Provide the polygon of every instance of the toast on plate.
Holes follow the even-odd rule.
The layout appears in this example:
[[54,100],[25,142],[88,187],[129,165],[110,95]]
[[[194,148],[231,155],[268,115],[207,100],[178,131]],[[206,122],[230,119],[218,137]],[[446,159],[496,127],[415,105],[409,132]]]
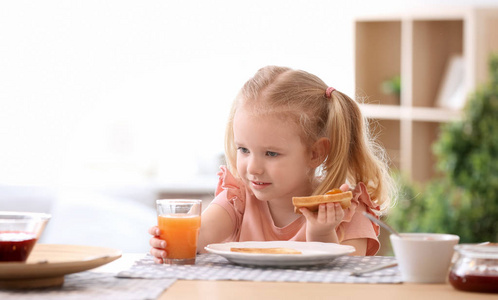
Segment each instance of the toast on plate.
[[273,248],[237,248],[233,247],[229,250],[233,252],[245,253],[266,254],[302,254],[302,252],[294,249],[288,248],[279,247]]

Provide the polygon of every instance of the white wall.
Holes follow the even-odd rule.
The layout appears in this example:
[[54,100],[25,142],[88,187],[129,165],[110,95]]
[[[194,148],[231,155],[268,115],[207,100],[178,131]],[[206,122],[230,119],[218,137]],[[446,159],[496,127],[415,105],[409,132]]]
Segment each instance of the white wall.
[[240,87],[259,68],[268,64],[284,65],[309,71],[319,76],[329,84],[349,94],[354,95],[353,44],[353,19],[356,14],[405,10],[421,7],[430,10],[429,4],[460,5],[470,4],[497,5],[496,1],[449,0],[431,1],[387,0],[368,1],[292,0],[215,1],[47,0],[42,1],[0,0],[0,210],[29,210],[49,212],[53,215],[42,242],[96,245],[119,248],[126,252],[146,252],[148,248],[146,229],[155,222],[155,212],[150,203],[154,201],[153,182],[193,181],[198,175],[215,174],[218,161],[215,157],[223,152],[224,125],[230,103]]
[[121,0],[109,1],[89,0],[71,1],[63,0],[29,1],[0,1],[0,183],[33,184],[70,184],[85,182],[104,184],[117,184],[143,182],[153,178],[166,181],[175,178],[189,178],[199,172],[198,161],[210,161],[223,151],[224,124],[230,103],[243,82],[260,67],[269,64],[284,65],[313,72],[338,89],[353,95],[354,84],[352,19],[357,13],[405,10],[435,4],[449,5],[488,4],[496,5],[497,1],[411,1],[407,0],[353,1],[304,0],[208,1],[141,1]]

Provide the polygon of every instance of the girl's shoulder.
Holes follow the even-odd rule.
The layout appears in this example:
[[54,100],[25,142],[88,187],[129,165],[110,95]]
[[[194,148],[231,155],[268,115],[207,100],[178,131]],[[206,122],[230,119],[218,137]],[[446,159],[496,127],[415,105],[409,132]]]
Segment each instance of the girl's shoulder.
[[357,204],[362,203],[371,210],[380,210],[380,206],[371,199],[367,186],[363,182],[359,182],[353,190],[353,200],[351,200],[357,203]]
[[[230,172],[226,166],[220,166],[220,170],[217,174],[219,177],[219,181],[216,189],[214,202],[224,207],[229,211],[233,211],[237,215],[242,215],[245,210],[246,194],[246,190],[244,185],[241,180],[237,178]],[[231,214],[232,218],[236,216]]]
[[220,166],[220,170],[217,174],[219,179],[215,194],[216,196],[225,191],[227,192],[227,198],[231,200],[234,196],[241,200],[245,200],[245,187],[242,181],[234,176],[228,169],[226,166]]
[[376,212],[380,209],[379,205],[372,201],[368,191],[367,186],[363,182],[359,182],[356,186],[352,191],[353,195],[351,202],[351,206],[345,210],[345,215],[343,219],[343,223],[349,223],[353,218],[358,211],[366,211],[374,216],[378,216]]
[[220,192],[219,189],[229,189],[231,188],[240,189],[242,185],[242,182],[238,179],[230,172],[226,166],[222,165],[221,167],[220,165],[220,169],[217,174],[219,178],[218,185],[216,193],[217,194]]
[[374,223],[361,214],[365,212],[377,218],[379,218],[378,212],[380,211],[380,207],[376,202],[372,201],[368,191],[367,185],[362,182],[359,182],[352,191],[353,195],[350,208],[346,209],[344,218],[339,226],[339,230],[344,234],[343,240],[362,238],[367,238],[367,251],[366,255],[375,255],[380,247],[378,239],[380,232],[380,228],[378,224]]

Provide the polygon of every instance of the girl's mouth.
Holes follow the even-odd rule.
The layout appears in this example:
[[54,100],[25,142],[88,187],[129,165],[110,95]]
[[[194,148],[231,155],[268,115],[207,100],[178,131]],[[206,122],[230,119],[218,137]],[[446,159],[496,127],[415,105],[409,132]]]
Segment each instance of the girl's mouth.
[[271,183],[256,181],[251,181],[251,184],[254,189],[263,189],[269,186]]

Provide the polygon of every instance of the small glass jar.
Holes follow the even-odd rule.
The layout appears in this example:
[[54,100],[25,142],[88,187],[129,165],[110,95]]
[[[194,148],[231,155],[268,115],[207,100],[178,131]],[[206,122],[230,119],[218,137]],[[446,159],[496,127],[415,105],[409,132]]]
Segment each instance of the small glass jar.
[[489,243],[487,244],[461,244],[455,246],[457,258],[450,271],[449,276],[449,281],[454,288],[460,290],[473,292],[494,293],[498,293],[498,243]]

